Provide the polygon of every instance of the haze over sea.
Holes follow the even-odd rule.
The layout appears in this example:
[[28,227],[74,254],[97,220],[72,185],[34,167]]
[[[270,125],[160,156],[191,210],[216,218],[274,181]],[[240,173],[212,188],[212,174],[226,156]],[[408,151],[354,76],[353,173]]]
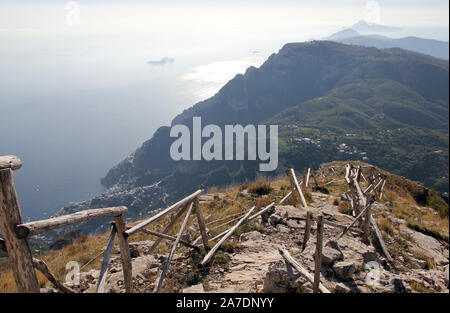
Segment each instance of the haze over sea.
[[[26,5],[9,2],[0,2],[0,147],[0,155],[14,154],[20,157],[24,165],[15,175],[16,186],[25,219],[45,218],[69,202],[84,200],[99,194],[102,190],[99,180],[111,168],[151,137],[159,126],[168,125],[173,117],[184,109],[212,95],[230,79],[252,65],[258,66],[286,43],[325,37],[364,18],[367,14],[365,2],[349,1],[324,8],[290,1],[262,1],[262,5],[241,5],[233,1],[226,5],[211,5],[199,0],[188,6],[175,0],[176,5],[165,5],[155,0],[150,6],[142,1],[112,1],[113,6],[104,1],[76,2],[78,11],[66,3],[48,0]],[[399,20],[396,5],[386,4],[380,23],[403,27],[398,36],[413,35],[448,41],[448,27],[426,23],[436,12],[422,11],[422,18],[413,25],[407,24],[414,12],[403,12]],[[410,10],[421,8],[413,2]]]

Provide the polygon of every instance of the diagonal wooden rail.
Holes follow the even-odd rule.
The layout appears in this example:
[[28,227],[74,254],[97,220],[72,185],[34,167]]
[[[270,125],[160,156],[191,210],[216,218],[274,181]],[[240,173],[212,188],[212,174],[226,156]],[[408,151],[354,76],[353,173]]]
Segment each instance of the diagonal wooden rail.
[[[314,276],[311,274],[293,258],[286,249],[283,248],[279,248],[279,252],[281,256],[303,276],[312,284],[314,284]],[[319,283],[319,290],[323,293],[330,293],[330,291],[321,283]]]
[[255,208],[255,206],[253,206],[241,220],[240,220],[230,229],[227,232],[222,238],[208,253],[200,263],[201,266],[203,266],[210,261],[215,252],[216,252],[226,239],[230,237],[239,226],[243,224],[244,221],[248,218]]
[[163,267],[162,273],[161,274],[155,287],[153,292],[155,293],[159,292],[159,291],[162,286],[163,281],[165,277],[165,275],[170,265],[170,263],[173,257],[178,246],[180,240],[185,228],[186,228],[188,221],[193,209],[193,205],[192,201],[189,207],[189,208],[182,225],[178,233],[175,241],[173,245],[170,253]]
[[112,224],[109,240],[104,255],[101,266],[98,283],[96,291],[98,293],[104,293],[104,291],[106,280],[106,276],[109,263],[110,259],[111,251],[114,243],[114,239],[116,232],[116,227]]
[[298,181],[293,168],[289,168],[286,172],[287,176],[288,175],[291,185],[292,190],[296,191],[298,194],[301,200],[302,204],[304,208],[307,208],[307,204],[301,188],[299,185]]
[[200,188],[200,189],[196,191],[190,195],[181,200],[162,211],[149,218],[126,231],[127,236],[129,236],[133,234],[142,228],[160,219],[171,212],[191,202],[198,196],[202,193],[203,193],[203,188]]

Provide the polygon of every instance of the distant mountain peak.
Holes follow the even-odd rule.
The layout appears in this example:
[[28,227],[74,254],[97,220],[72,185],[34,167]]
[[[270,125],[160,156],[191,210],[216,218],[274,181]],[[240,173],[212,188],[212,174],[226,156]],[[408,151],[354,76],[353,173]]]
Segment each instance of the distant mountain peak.
[[392,32],[399,31],[402,29],[401,28],[390,26],[377,24],[373,23],[369,23],[365,20],[361,20],[354,24],[351,28],[352,29],[358,32],[363,33],[384,32]]
[[346,28],[342,30],[335,33],[330,36],[325,38],[327,40],[340,40],[353,37],[360,36],[360,32],[359,34],[356,30],[350,28]]
[[375,47],[379,49],[398,48],[432,56],[444,60],[448,60],[449,50],[449,43],[437,40],[422,38],[414,36],[410,36],[402,38],[392,38],[381,34],[394,31],[396,28],[394,27],[374,24],[370,25],[365,21],[359,21],[350,28],[347,28],[337,32],[323,39],[326,40],[333,41],[353,45],[358,45],[368,47]]

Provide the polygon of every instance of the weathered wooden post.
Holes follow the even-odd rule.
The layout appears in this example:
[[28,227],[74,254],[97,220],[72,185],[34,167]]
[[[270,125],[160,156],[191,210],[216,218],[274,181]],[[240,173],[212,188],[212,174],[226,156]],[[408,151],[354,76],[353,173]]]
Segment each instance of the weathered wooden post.
[[306,183],[307,178],[306,177],[307,173],[306,175],[306,168],[303,168],[302,175],[302,181],[300,186],[302,191],[303,192],[307,186]]
[[357,166],[356,169],[355,177],[358,183],[360,182],[362,173],[362,169],[361,166]]
[[117,229],[113,222],[107,246],[104,253],[97,285],[96,293],[104,293],[104,290],[106,282],[107,271],[110,260],[111,253],[114,243],[114,239],[117,232]]
[[353,177],[353,190],[356,190],[356,194],[358,195],[358,205],[354,208],[356,208],[355,214],[358,215],[360,212],[359,204],[361,201],[364,208],[367,204],[367,200],[363,192],[362,191],[358,181],[356,177]]
[[[284,260],[290,264],[304,277],[311,283],[313,284],[314,282],[314,277],[302,266],[292,257],[286,249],[279,247],[279,251],[280,255],[284,258]],[[330,292],[324,285],[319,282],[319,290],[323,293],[330,293]]]
[[311,173],[311,169],[312,168],[308,167],[307,172],[306,179],[304,187],[307,188],[309,187],[309,180]]
[[[56,278],[51,272],[47,265],[44,261],[39,259],[33,258],[33,266],[43,274],[56,288],[65,293],[74,293],[75,291],[70,288],[59,282]],[[1,237],[0,240],[0,251],[1,251],[7,254],[6,245],[3,239]]]
[[308,210],[306,220],[305,231],[303,240],[302,251],[305,250],[306,246],[310,236],[311,225],[312,221],[312,212]]
[[357,216],[359,211],[359,202],[357,198],[356,193],[355,187],[352,183],[352,166],[349,164],[347,164],[346,169],[345,179],[347,182],[349,187],[351,198],[351,202],[353,214],[355,216]]
[[302,202],[303,207],[306,208],[307,206],[306,200],[305,199],[301,188],[298,183],[298,181],[293,168],[289,168],[291,169],[286,170],[286,173],[289,178],[292,190],[297,192]]
[[[370,220],[371,212],[371,208],[369,205],[369,207],[366,211],[363,223],[363,239],[367,242],[369,241],[370,227]],[[371,196],[366,200],[371,203],[372,202],[374,197],[372,196]]]
[[380,200],[382,200],[383,196],[383,190],[385,186],[386,182],[386,176],[384,176],[382,177],[383,181],[383,182],[380,189]]
[[311,176],[313,177],[316,188],[319,188],[319,186],[318,182],[316,178],[316,174],[313,168],[311,167],[310,166],[311,170]]
[[131,256],[128,242],[126,232],[125,234],[126,229],[125,220],[123,215],[115,217],[115,225],[117,232],[117,237],[120,249],[122,264],[124,279],[125,289],[127,293],[132,293],[133,289],[132,271],[132,267]]
[[376,182],[376,172],[374,168],[372,166],[371,171],[370,182],[373,186],[373,188],[372,188],[375,198],[375,199],[379,199],[379,197],[377,187],[378,186]]
[[341,234],[337,236],[335,240],[330,239],[325,245],[326,246],[331,242],[333,241],[336,242],[346,234],[355,223],[359,221],[362,216],[371,206],[373,202],[372,201],[367,204],[367,205],[353,221],[345,228]]
[[319,215],[317,218],[317,238],[315,256],[315,270],[314,277],[313,290],[314,294],[319,292],[320,281],[320,277],[322,261],[322,257],[323,235],[323,215]]
[[370,221],[373,227],[374,227],[375,233],[377,236],[382,250],[389,262],[393,262],[393,260],[384,242],[381,231],[379,229],[375,220],[371,214],[370,217]]
[[200,231],[203,243],[205,249],[209,249],[208,237],[206,231],[206,227],[205,222],[200,206],[198,197],[197,196],[194,200],[194,208],[197,218]]
[[14,180],[12,171],[20,168],[22,164],[19,158],[12,156],[2,156],[0,159],[0,227],[5,240],[5,244],[13,272],[15,281],[19,292],[28,293],[37,293],[40,291],[38,282],[33,265],[33,260],[27,239],[19,239],[16,234],[15,229],[16,225],[23,223],[23,219],[21,214],[17,196],[14,184]]

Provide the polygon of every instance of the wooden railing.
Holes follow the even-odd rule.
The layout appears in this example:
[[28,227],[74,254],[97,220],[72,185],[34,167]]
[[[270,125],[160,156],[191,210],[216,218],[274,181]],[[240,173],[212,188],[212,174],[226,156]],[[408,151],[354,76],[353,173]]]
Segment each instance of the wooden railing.
[[[149,250],[154,251],[162,239],[168,239],[174,241],[172,248],[165,262],[161,273],[154,288],[153,292],[156,293],[160,291],[165,275],[169,268],[172,259],[179,244],[181,243],[187,246],[199,248],[181,240],[183,233],[186,228],[190,215],[195,212],[200,232],[200,236],[206,249],[209,249],[209,242],[207,234],[205,222],[200,206],[198,197],[205,191],[202,185],[198,190],[164,210],[156,214],[125,231],[127,237],[132,235],[139,231],[152,234],[153,235],[159,237]],[[165,216],[178,210],[179,210],[172,218],[161,234],[144,228],[161,219]],[[186,210],[187,212],[176,237],[170,236],[166,233],[170,230]]]
[[44,220],[27,223],[23,223],[22,217],[14,184],[13,171],[19,169],[23,164],[17,156],[2,156],[0,159],[0,227],[4,239],[0,240],[0,249],[8,254],[15,281],[19,292],[36,293],[40,290],[34,267],[40,271],[58,288],[64,292],[74,292],[71,289],[60,283],[50,271],[45,263],[41,260],[33,258],[29,245],[28,238],[40,234],[48,232],[55,229],[64,227],[103,217],[114,217],[113,227],[117,234],[121,254],[126,290],[132,292],[132,272],[130,252],[125,232],[125,224],[124,215],[127,211],[126,206],[88,210]]
[[[159,293],[172,259],[179,244],[198,250],[202,244],[204,249],[209,251],[198,266],[206,266],[220,246],[241,226],[272,210],[276,206],[275,201],[252,215],[255,206],[238,217],[231,215],[233,219],[222,225],[238,220],[233,226],[211,238],[208,237],[205,221],[199,202],[199,197],[204,191],[203,186],[188,196],[165,209],[132,227],[127,227],[124,218],[128,208],[122,206],[81,211],[76,213],[28,223],[23,222],[14,185],[13,172],[21,167],[21,161],[15,156],[0,157],[0,228],[3,234],[4,240],[0,238],[0,251],[7,252],[19,292],[39,292],[39,287],[34,268],[40,271],[62,292],[75,292],[58,281],[44,262],[33,257],[29,248],[28,238],[60,228],[99,218],[108,217],[114,218],[108,244],[104,251],[93,259],[104,254],[97,288],[97,292],[104,292],[107,268],[114,239],[117,233],[124,276],[125,292],[133,292],[132,267],[128,238],[139,231],[157,237],[149,251],[153,251],[163,239],[170,240],[174,242],[153,291]],[[376,198],[381,198],[387,177],[375,173],[374,167],[343,166],[345,175],[342,181],[346,181],[349,189],[343,195],[350,203],[355,217],[349,225],[344,225],[324,219],[320,208],[309,207],[304,195],[312,176],[316,190],[336,182],[336,178],[320,187],[313,168],[304,169],[300,181],[291,167],[286,172],[292,188],[277,204],[282,205],[289,197],[298,196],[301,203],[299,210],[306,210],[306,220],[302,251],[306,248],[309,241],[312,221],[316,221],[317,233],[314,276],[311,274],[292,257],[287,250],[280,248],[279,252],[284,259],[289,273],[294,268],[313,284],[313,292],[330,292],[320,281],[320,275],[323,240],[323,224],[343,230],[337,237],[327,242],[325,246],[336,243],[349,231],[356,232],[367,238],[370,225],[372,225],[387,259],[392,261],[376,223],[371,213],[371,206]],[[192,243],[181,239],[192,213],[195,213],[200,234]],[[149,225],[172,213],[172,217],[161,233],[145,228]],[[167,234],[185,212],[185,217],[175,237]],[[359,183],[362,177],[368,186],[364,191]],[[336,171],[339,167],[330,167],[329,171],[339,177]],[[220,240],[210,249],[210,242]],[[362,169],[369,169],[365,176]]]
[[[313,292],[329,293],[329,291],[320,281],[320,274],[322,262],[322,247],[330,245],[335,247],[338,246],[338,242],[348,231],[352,231],[361,234],[364,240],[368,240],[370,224],[372,225],[379,242],[382,250],[389,262],[393,261],[387,249],[380,231],[371,213],[371,206],[376,199],[382,199],[383,195],[383,189],[386,183],[386,176],[381,174],[377,174],[373,166],[353,166],[348,163],[345,167],[339,166],[329,167],[329,171],[333,173],[338,178],[339,176],[335,170],[339,168],[344,168],[344,179],[341,181],[346,181],[349,189],[342,195],[350,202],[354,218],[352,222],[348,225],[342,225],[325,219],[320,211],[320,208],[312,208],[308,206],[304,196],[304,192],[309,183],[309,177],[312,176],[317,190],[338,181],[334,179],[320,186],[312,168],[303,169],[303,176],[299,184],[294,169],[290,168],[286,172],[291,184],[292,191],[288,195],[297,194],[302,202],[302,209],[307,209],[304,237],[303,235],[302,251],[306,248],[310,235],[312,220],[316,221],[317,236],[315,254],[314,258],[315,262],[314,275],[311,274],[294,259],[285,248],[280,248],[279,251],[285,262],[288,273],[292,274],[292,268],[294,268],[309,281],[313,284]],[[323,246],[323,230],[324,224],[342,229],[342,232],[336,237],[327,241]],[[369,185],[363,192],[360,184],[361,178]],[[365,177],[362,170],[368,170]]]
[[[175,241],[154,291],[159,291],[175,251],[180,243],[197,250],[200,248],[181,239],[190,215],[195,212],[198,222],[202,243],[207,250],[209,243],[204,218],[200,208],[198,196],[203,193],[203,185],[195,192],[160,212],[132,227],[126,227],[124,216],[128,209],[124,206],[86,210],[70,214],[33,222],[23,223],[14,183],[13,172],[21,167],[22,163],[17,156],[0,156],[0,227],[4,239],[0,239],[0,250],[8,254],[15,281],[19,292],[39,292],[39,287],[34,267],[40,271],[60,290],[64,292],[74,292],[73,290],[58,281],[44,262],[33,257],[29,245],[28,238],[57,229],[99,218],[110,217],[114,218],[108,244],[105,250],[97,256],[104,255],[97,288],[97,292],[104,292],[107,268],[114,239],[117,235],[121,255],[124,278],[125,291],[131,293],[133,289],[131,257],[127,238],[139,231],[158,237],[150,250],[155,249],[162,239]],[[161,233],[145,229],[149,225],[176,211],[179,210]],[[182,226],[176,237],[166,234],[187,209],[187,213]]]

